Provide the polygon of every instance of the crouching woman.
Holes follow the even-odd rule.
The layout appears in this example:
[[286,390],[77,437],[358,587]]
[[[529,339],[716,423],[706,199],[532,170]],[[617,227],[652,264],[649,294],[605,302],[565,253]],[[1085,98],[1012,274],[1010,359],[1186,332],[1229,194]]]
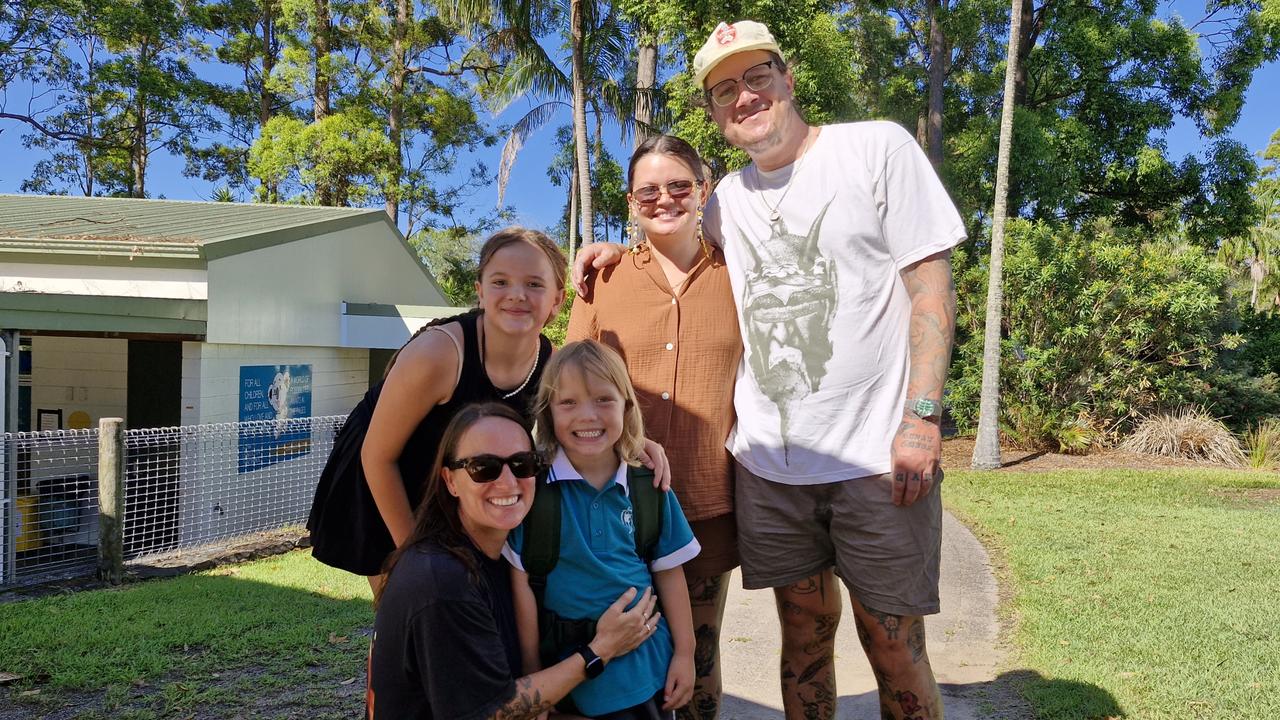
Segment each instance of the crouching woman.
[[523,676],[508,567],[499,557],[509,531],[519,526],[532,504],[536,476],[544,468],[523,418],[505,404],[487,403],[462,408],[446,429],[408,541],[388,559],[388,579],[379,597],[368,671],[367,717],[371,720],[391,718],[432,719],[536,718],[611,659],[638,647],[657,628],[655,602],[649,591],[630,608],[637,592],[630,588],[599,618],[595,637],[582,651],[538,672]]

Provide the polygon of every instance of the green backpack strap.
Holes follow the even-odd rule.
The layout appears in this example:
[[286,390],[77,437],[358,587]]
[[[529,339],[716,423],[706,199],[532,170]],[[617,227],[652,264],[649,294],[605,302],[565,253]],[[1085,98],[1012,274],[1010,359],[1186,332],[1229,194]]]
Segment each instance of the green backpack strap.
[[542,475],[538,480],[534,500],[527,517],[524,532],[524,546],[521,556],[522,563],[541,606],[542,597],[540,591],[545,588],[546,579],[558,562],[560,547],[561,519],[561,487]]
[[652,470],[641,465],[628,467],[627,474],[628,491],[633,510],[634,533],[637,555],[647,562],[651,562],[661,533],[665,507],[666,493],[660,489],[653,486],[654,474]]

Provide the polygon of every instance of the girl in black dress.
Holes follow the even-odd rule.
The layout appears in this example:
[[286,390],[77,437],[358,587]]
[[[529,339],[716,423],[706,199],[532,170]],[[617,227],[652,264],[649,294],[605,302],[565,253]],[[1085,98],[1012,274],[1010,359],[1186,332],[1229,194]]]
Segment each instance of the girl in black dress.
[[422,328],[392,359],[387,376],[352,413],[346,425],[353,431],[339,434],[333,455],[321,478],[309,521],[314,556],[327,564],[367,576],[376,593],[386,557],[409,537],[413,524],[413,510],[422,498],[423,485],[446,425],[462,405],[483,401],[503,402],[526,417],[544,365],[553,348],[540,331],[555,317],[565,296],[566,259],[557,246],[542,232],[512,226],[489,237],[480,251],[477,283],[478,309]]

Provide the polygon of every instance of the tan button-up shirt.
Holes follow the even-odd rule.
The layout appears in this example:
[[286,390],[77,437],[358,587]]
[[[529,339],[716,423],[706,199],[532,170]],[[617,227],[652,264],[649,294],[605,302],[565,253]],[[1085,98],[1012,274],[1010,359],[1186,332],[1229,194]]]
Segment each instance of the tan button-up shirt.
[[710,262],[704,257],[691,273],[678,296],[673,292],[659,263],[645,247],[592,277],[587,295],[575,298],[565,340],[597,339],[622,354],[639,399],[647,436],[663,446],[671,464],[673,486],[688,520],[704,520],[733,512],[732,458],[724,444],[734,423],[734,380],[743,351],[729,277],[721,251],[714,247]]

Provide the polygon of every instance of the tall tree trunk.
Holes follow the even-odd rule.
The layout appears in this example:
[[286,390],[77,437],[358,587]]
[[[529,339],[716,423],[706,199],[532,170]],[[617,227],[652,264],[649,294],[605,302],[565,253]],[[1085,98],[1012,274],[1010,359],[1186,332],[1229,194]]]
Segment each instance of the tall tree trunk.
[[568,224],[568,252],[570,265],[572,265],[576,257],[577,235],[577,227],[578,217],[577,213],[578,195],[578,177],[576,171],[571,173],[570,186],[569,211]]
[[[261,60],[262,66],[260,95],[259,100],[259,131],[272,119],[275,104],[275,99],[269,88],[269,81],[278,57],[279,50],[276,37],[276,22],[278,7],[275,0],[262,0],[261,6],[262,44]],[[269,181],[266,185],[267,202],[277,202],[279,198],[279,183]]]
[[[331,115],[329,67],[331,22],[329,0],[314,0],[315,22],[311,33],[314,58],[313,105],[313,119],[318,122]],[[335,205],[335,190],[328,180],[322,179],[316,184],[317,200],[319,204],[328,206]]]
[[635,127],[634,144],[636,148],[648,138],[653,118],[653,94],[656,83],[657,43],[655,35],[647,29],[643,31],[637,50],[636,93],[634,113]]
[[[1015,73],[1015,88],[1013,94],[1014,101],[1017,106],[1026,106],[1028,88],[1027,87],[1026,61],[1033,47],[1036,30],[1034,19],[1034,9],[1033,0],[1022,0],[1013,6],[1017,15],[1018,39],[1017,59]],[[1050,0],[1045,0],[1047,5]]]
[[593,215],[585,113],[583,70],[584,66],[583,55],[584,25],[583,0],[571,0],[572,81],[573,89],[573,108],[575,143],[580,203],[581,233],[584,244],[594,242]]
[[978,433],[972,463],[974,469],[993,469],[1000,466],[999,427],[1000,408],[999,389],[1003,287],[1002,275],[1004,230],[1007,211],[1009,167],[1015,104],[1015,80],[1019,63],[1019,42],[1021,38],[1022,0],[1011,0],[1011,21],[1000,132],[994,206],[984,341],[983,370]]
[[[145,198],[145,183],[147,154],[148,118],[146,93],[138,86],[135,96],[135,116],[130,152],[131,175],[130,196],[136,198]],[[139,68],[149,67],[150,59],[145,41],[139,50],[137,59]]]
[[407,47],[405,38],[411,21],[410,0],[396,0],[396,17],[393,32],[392,64],[390,72],[391,95],[388,116],[388,139],[393,151],[389,185],[386,189],[385,209],[393,224],[398,224],[399,186],[403,176],[403,126],[404,98],[407,75]]
[[943,0],[928,0],[929,30],[928,102],[927,139],[926,152],[936,172],[942,168],[944,150],[943,141],[943,120],[944,84],[948,68],[949,54],[948,44],[942,30],[940,14],[944,8],[942,4]]

